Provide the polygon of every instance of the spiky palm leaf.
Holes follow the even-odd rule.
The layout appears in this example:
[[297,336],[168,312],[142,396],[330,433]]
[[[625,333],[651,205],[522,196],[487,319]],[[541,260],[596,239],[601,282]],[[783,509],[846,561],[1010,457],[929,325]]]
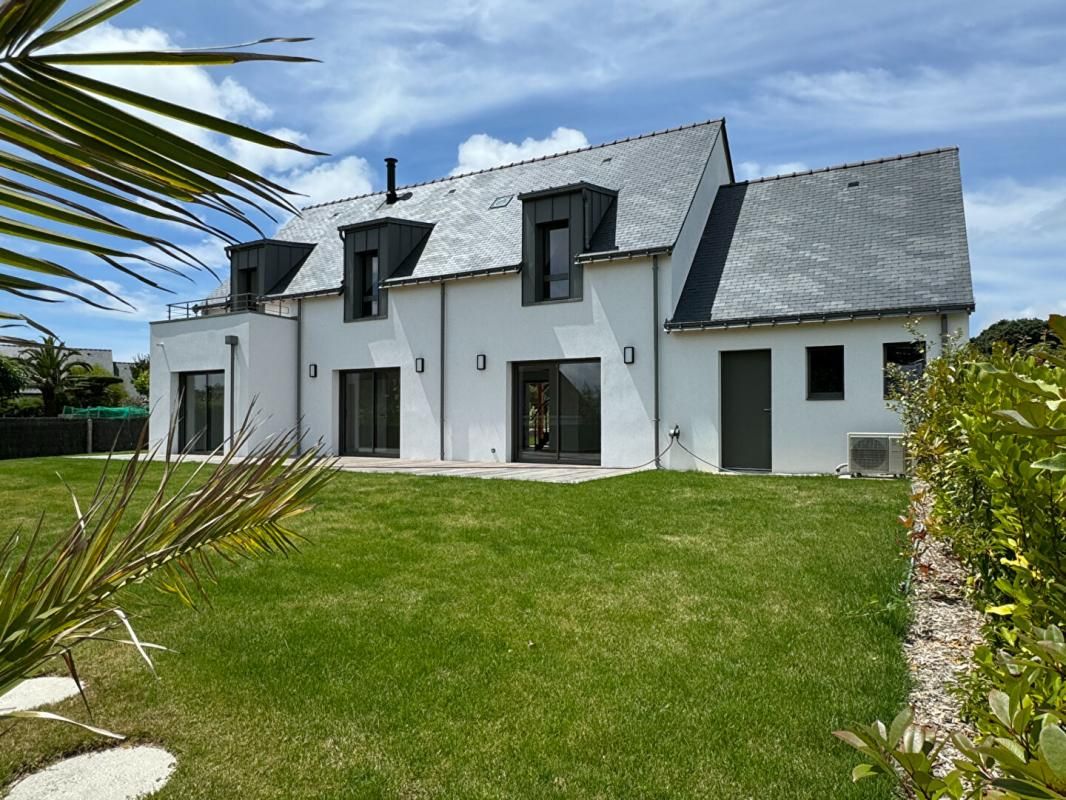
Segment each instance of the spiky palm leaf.
[[[0,206],[17,215],[0,214],[0,235],[92,254],[109,266],[158,288],[147,272],[151,267],[174,271],[171,261],[192,269],[205,267],[196,257],[171,242],[101,213],[108,207],[139,215],[143,223],[158,221],[177,223],[232,243],[235,238],[201,219],[192,209],[215,212],[257,229],[251,214],[275,209],[295,211],[283,187],[209,149],[191,142],[144,118],[146,112],[264,147],[289,149],[315,155],[322,154],[244,126],[71,71],[85,66],[219,66],[256,61],[307,62],[315,59],[245,50],[248,46],[308,41],[302,38],[272,38],[223,48],[156,52],[59,52],[53,48],[135,6],[140,0],[101,0],[54,23],[68,0],[0,0],[0,171]],[[116,302],[125,302],[107,287],[91,281],[77,270],[24,252],[0,247],[0,293],[52,302],[51,292],[88,301],[81,292],[56,285],[59,278],[96,289]],[[27,322],[22,315],[0,309],[0,319]],[[84,233],[66,232],[71,225]]]
[[[72,650],[86,641],[114,641],[134,645],[151,665],[147,646],[138,639],[121,608],[121,596],[131,586],[149,581],[191,604],[203,587],[202,576],[213,577],[212,555],[227,559],[291,553],[300,537],[289,527],[290,520],[308,510],[310,501],[333,474],[317,449],[299,455],[294,436],[286,436],[252,447],[245,458],[232,455],[248,446],[252,430],[246,422],[228,450],[183,478],[179,470],[184,458],[165,458],[154,490],[149,487],[156,452],[136,454],[121,467],[116,479],[108,481],[106,469],[92,496],[83,506],[71,492],[76,516],[68,531],[49,549],[39,544],[40,525],[27,541],[16,534],[0,545],[0,696],[56,658],[64,659],[76,681]],[[0,710],[0,717],[57,718],[44,712]],[[152,492],[142,511],[130,512],[133,502]]]

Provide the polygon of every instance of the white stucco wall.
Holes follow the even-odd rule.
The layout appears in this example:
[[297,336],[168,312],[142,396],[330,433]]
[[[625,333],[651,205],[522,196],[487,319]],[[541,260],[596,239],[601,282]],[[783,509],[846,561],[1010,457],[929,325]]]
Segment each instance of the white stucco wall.
[[[445,455],[447,459],[506,462],[512,459],[512,366],[516,361],[598,359],[601,363],[602,463],[628,467],[647,461],[653,456],[650,261],[593,264],[585,268],[583,301],[522,307],[520,277],[508,275],[449,282],[446,286]],[[401,458],[432,459],[440,457],[440,284],[391,289],[386,319],[344,323],[340,297],[308,299],[303,302],[303,408],[308,442],[320,439],[335,453],[339,444],[340,371],[354,369],[399,367],[401,376]],[[636,363],[628,366],[623,363],[623,347],[636,347]],[[425,358],[425,371],[419,374],[414,371],[415,358]],[[486,355],[486,370],[476,370],[476,355]],[[308,378],[309,363],[317,364],[318,378]]]
[[[164,443],[178,403],[180,376],[184,372],[224,371],[226,388],[225,439],[232,434],[229,402],[232,391],[235,427],[240,427],[254,400],[253,419],[256,431],[248,444],[252,446],[270,437],[293,429],[296,422],[296,320],[246,312],[240,313],[151,323],[150,436],[152,446]],[[227,335],[238,336],[234,362],[234,374],[230,374],[230,347],[224,342]]]
[[[332,454],[338,452],[340,432],[340,371],[376,368],[401,368],[401,405],[400,456],[412,459],[435,459],[439,457],[438,399],[439,393],[439,285],[408,286],[389,293],[387,318],[344,322],[342,299],[336,295],[304,300],[302,304],[303,323],[300,379],[303,385],[303,413],[306,443],[311,444],[320,440]],[[425,372],[415,373],[414,359],[425,358]],[[317,365],[317,378],[309,378],[309,364]]]
[[[898,415],[887,407],[883,397],[882,344],[910,340],[905,319],[893,318],[751,328],[670,333],[663,344],[663,447],[669,442],[665,434],[676,424],[681,428],[681,441],[698,456],[716,465],[720,463],[720,352],[732,350],[771,349],[772,471],[788,473],[828,472],[847,460],[846,435],[850,432],[897,432],[902,429]],[[806,346],[844,345],[845,400],[806,400]],[[940,317],[934,316],[921,319],[920,328],[928,343],[928,359],[940,351]],[[675,447],[666,456],[666,465],[675,469],[711,469]],[[964,313],[949,315],[949,330],[968,334],[968,318]]]
[[[587,266],[583,301],[523,307],[517,274],[450,282],[446,286],[445,459],[508,462],[513,458],[513,363],[526,361],[600,359],[601,370],[602,465],[631,467],[650,461],[655,454],[652,280],[650,259]],[[296,424],[296,379],[302,383],[305,444],[321,440],[329,452],[338,452],[341,370],[399,367],[401,376],[401,458],[434,460],[440,456],[440,284],[392,289],[387,319],[343,323],[341,299],[335,295],[303,301],[303,353],[296,368],[296,321],[249,313],[152,324],[152,440],[163,439],[178,395],[178,378],[181,372],[230,369],[226,334],[238,335],[235,382],[227,375],[227,394],[234,386],[238,424],[253,398],[257,398],[259,440]],[[893,318],[740,329],[660,333],[661,373],[660,449],[669,444],[668,430],[678,424],[684,444],[712,465],[720,463],[720,353],[731,350],[769,349],[772,355],[772,471],[790,473],[829,472],[845,461],[847,432],[898,432],[900,421],[882,399],[882,345],[909,339],[904,318]],[[845,356],[845,400],[806,400],[806,347],[843,344]],[[919,321],[932,358],[940,349],[940,318],[934,315]],[[710,469],[675,446],[663,463],[672,469]],[[969,334],[966,314],[949,316],[949,330]],[[625,346],[636,348],[635,364],[623,364]],[[669,258],[662,257],[660,280],[669,281]],[[478,354],[486,356],[486,370],[475,369]],[[664,285],[659,313],[671,301]],[[415,358],[425,359],[424,373],[415,373]],[[317,378],[309,377],[309,365],[317,366]]]
[[[517,275],[449,284],[447,306],[446,457],[467,460],[512,460],[512,366],[515,362],[549,360],[600,359],[601,374],[601,461],[604,465],[634,466],[653,457],[652,428],[651,274],[649,260],[586,265],[583,301],[522,306],[520,281]],[[623,364],[623,347],[635,347],[635,364]],[[486,370],[476,371],[476,355],[486,355]]]

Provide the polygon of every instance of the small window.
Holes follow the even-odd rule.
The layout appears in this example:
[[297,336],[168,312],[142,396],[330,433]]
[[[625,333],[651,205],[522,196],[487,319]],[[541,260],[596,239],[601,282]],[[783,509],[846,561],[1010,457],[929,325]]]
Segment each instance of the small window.
[[380,314],[379,260],[378,251],[366,251],[356,255],[356,278],[360,288],[359,295],[356,299],[356,307],[359,313],[355,316],[362,317],[376,317]]
[[498,196],[494,199],[489,208],[492,209],[497,209],[506,207],[510,202],[513,197],[513,195]]
[[905,342],[885,343],[883,347],[884,374],[883,385],[883,392],[886,399],[893,397],[897,393],[900,371],[904,377],[916,381],[924,372],[926,355],[924,342]]
[[844,400],[844,346],[819,346],[807,348],[807,400]]
[[538,272],[539,300],[556,300],[569,299],[571,295],[571,268],[569,226],[565,222],[540,226],[538,231],[540,260]]

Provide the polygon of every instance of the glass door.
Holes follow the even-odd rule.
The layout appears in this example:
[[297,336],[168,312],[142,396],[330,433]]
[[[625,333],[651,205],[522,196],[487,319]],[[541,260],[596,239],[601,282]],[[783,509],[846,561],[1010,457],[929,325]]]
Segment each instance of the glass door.
[[518,455],[520,460],[556,460],[557,451],[553,428],[556,415],[555,410],[552,371],[551,366],[535,365],[521,365],[517,367],[519,400],[519,416],[516,426],[518,437]]
[[568,361],[564,362],[540,362],[515,365],[516,400],[515,441],[515,458],[519,461],[599,463],[601,446],[600,391],[600,361]]
[[198,453],[212,452],[221,446],[224,438],[225,398],[225,381],[223,371],[183,373],[179,380],[181,403],[179,422],[179,446],[183,452]]
[[400,457],[400,373],[399,369],[345,371],[341,376],[341,455]]

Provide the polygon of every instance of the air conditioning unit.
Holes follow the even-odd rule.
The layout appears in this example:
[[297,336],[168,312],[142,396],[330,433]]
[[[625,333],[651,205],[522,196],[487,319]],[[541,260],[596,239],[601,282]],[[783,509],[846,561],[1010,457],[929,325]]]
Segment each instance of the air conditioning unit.
[[850,473],[854,475],[881,476],[903,476],[907,471],[902,434],[870,433],[848,433],[848,468]]

